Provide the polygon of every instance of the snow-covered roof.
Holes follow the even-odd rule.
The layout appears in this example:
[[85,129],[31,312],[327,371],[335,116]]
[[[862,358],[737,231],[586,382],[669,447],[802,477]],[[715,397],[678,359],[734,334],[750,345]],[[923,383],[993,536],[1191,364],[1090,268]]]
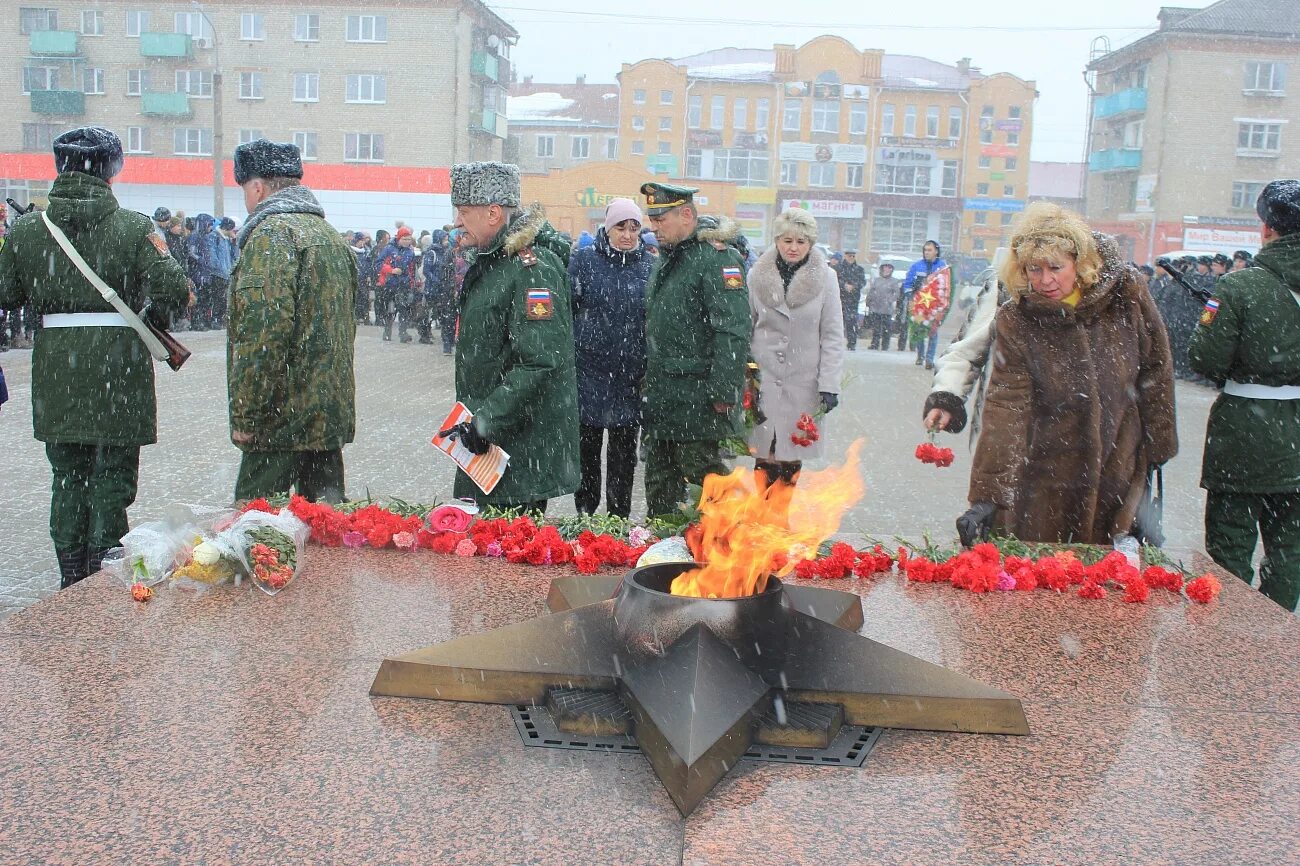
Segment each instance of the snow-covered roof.
[[675,64],[686,67],[689,76],[702,79],[755,82],[774,80],[775,64],[775,52],[770,49],[721,48],[673,60]]
[[536,83],[530,81],[511,86],[505,114],[509,123],[530,126],[574,126],[617,127],[619,105],[617,85],[577,83],[564,84]]
[[519,120],[545,118],[551,119],[573,106],[576,100],[563,97],[561,94],[553,92],[539,92],[521,96],[511,96],[508,102],[507,115],[510,120]]

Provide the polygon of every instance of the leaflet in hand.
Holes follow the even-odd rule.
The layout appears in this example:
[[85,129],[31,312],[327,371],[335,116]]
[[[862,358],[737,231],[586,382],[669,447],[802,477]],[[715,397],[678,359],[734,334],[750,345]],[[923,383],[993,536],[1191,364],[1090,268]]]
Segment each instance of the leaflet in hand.
[[[496,445],[491,445],[485,454],[477,455],[470,451],[457,439],[439,437],[436,433],[431,442],[437,449],[451,458],[461,470],[465,472],[485,494],[490,494],[500,481],[508,466],[510,455]],[[464,422],[472,421],[473,415],[463,403],[457,402],[437,430],[444,431]]]

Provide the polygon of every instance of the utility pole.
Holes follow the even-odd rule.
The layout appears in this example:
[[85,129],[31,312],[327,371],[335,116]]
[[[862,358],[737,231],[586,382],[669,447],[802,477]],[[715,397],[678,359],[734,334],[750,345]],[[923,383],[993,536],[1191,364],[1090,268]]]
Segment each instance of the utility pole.
[[213,151],[212,156],[213,182],[213,215],[219,220],[224,214],[224,154],[222,124],[222,74],[219,51],[219,41],[216,28],[201,4],[195,0],[190,0],[206,23],[212,36],[214,65],[212,79],[213,85]]

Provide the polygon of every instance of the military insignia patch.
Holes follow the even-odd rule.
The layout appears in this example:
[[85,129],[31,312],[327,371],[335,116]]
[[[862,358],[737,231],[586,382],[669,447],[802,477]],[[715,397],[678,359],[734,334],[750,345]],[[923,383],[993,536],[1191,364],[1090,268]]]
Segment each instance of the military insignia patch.
[[728,289],[742,289],[745,285],[743,271],[737,267],[722,267],[722,275],[724,286]]
[[157,250],[161,256],[169,256],[169,251],[163,238],[155,233],[150,233],[147,238]]
[[1219,302],[1213,298],[1206,302],[1206,303],[1199,320],[1200,324],[1208,326],[1213,322],[1217,315],[1219,307]]
[[553,295],[548,288],[529,288],[526,293],[526,315],[529,320],[548,320],[552,318],[554,313]]
[[532,247],[526,247],[517,254],[520,261],[526,268],[530,268],[534,266],[538,263],[538,259]]

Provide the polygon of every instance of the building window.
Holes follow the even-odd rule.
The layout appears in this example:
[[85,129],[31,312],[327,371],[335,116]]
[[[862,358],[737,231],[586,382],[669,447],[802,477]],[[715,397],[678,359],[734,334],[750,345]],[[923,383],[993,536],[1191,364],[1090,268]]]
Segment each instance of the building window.
[[59,90],[59,68],[54,66],[29,66],[23,68],[22,88],[24,94],[36,91]]
[[927,166],[910,166],[880,165],[877,169],[875,192],[884,194],[931,195],[931,168]]
[[981,211],[976,211],[974,214],[974,225],[983,225],[987,224],[987,212]]
[[148,127],[131,126],[127,128],[126,145],[126,151],[129,153],[150,153],[150,131]]
[[984,252],[986,249],[985,239],[981,237],[977,237],[972,240],[972,250],[975,252]]
[[956,197],[957,193],[958,173],[958,162],[955,160],[945,160],[942,163],[941,187],[938,195],[945,197]]
[[766,186],[770,183],[769,156],[766,150],[740,148],[703,150],[692,148],[686,152],[688,177],[735,182],[743,186]]
[[980,142],[983,144],[993,144],[994,120],[994,106],[982,106],[980,124]]
[[662,105],[672,105],[674,102],[674,94],[672,90],[661,90],[659,96],[659,103]]
[[198,12],[181,12],[174,15],[174,33],[190,35],[198,47],[207,48],[212,47],[213,37],[212,30],[206,19]]
[[616,160],[618,151],[618,140],[617,136],[611,136],[605,139],[606,149],[606,159],[611,160]]
[[982,197],[986,197],[989,195],[990,183],[978,183],[976,187],[976,195]]
[[1232,182],[1232,209],[1254,211],[1258,199],[1265,185],[1263,182]]
[[1000,216],[1000,224],[1004,227],[1011,225],[1015,217],[1014,213],[1003,211]]
[[211,98],[213,90],[212,70],[178,70],[175,75],[175,89],[178,93],[183,92],[194,98]]
[[246,71],[240,73],[240,83],[239,98],[247,100],[258,100],[263,99],[262,73]]
[[670,132],[672,129],[672,118],[668,116],[663,116],[659,118],[659,131],[664,132]]
[[23,151],[35,151],[50,152],[54,138],[61,134],[65,130],[60,126],[55,124],[41,123],[22,123]]
[[104,12],[97,10],[86,10],[81,13],[81,34],[87,36],[100,36],[104,35]]
[[824,163],[812,162],[809,166],[809,178],[808,183],[809,187],[834,187],[836,183],[836,164],[829,162]]
[[574,136],[571,140],[571,157],[575,159],[587,159],[590,155],[590,136]]
[[892,136],[895,134],[895,106],[890,103],[883,103],[882,108],[881,135]]
[[[688,98],[688,111],[687,116],[688,128],[693,129],[699,129],[702,121],[702,97],[697,95],[693,95]],[[634,129],[635,125],[636,118],[634,118]],[[642,129],[644,124],[642,120]]]
[[748,129],[748,99],[741,97],[737,97],[733,102],[733,131],[742,131]]
[[298,147],[302,160],[314,160],[318,159],[318,153],[317,144],[318,138],[316,132],[312,132],[298,131],[293,133],[293,143]]
[[849,132],[852,135],[865,135],[867,131],[868,121],[868,106],[866,102],[855,102],[850,103]]
[[384,162],[384,136],[380,134],[356,133],[346,133],[345,138],[345,161],[352,162]]
[[349,103],[376,104],[386,103],[386,76],[377,74],[355,74],[347,76],[346,85],[345,101]]
[[846,186],[850,188],[862,188],[864,184],[864,165],[846,165]]
[[241,128],[239,131],[239,144],[243,145],[259,139],[264,138],[263,130],[255,128]]
[[380,43],[387,41],[387,16],[377,15],[351,15],[347,17],[345,40],[349,42],[357,42]]
[[929,212],[919,211],[899,209],[875,208],[872,215],[872,246],[876,251],[914,255],[929,237]]
[[838,100],[814,100],[813,107],[812,132],[838,133],[839,129],[840,104]]
[[1007,157],[1005,160],[1005,171],[1015,171],[1017,168],[1018,162],[1017,158],[1011,157]]
[[672,149],[671,143],[660,141],[657,146],[657,153],[661,155],[671,155]]
[[[1021,117],[1021,106],[1010,106],[1008,117],[1012,119],[1017,119]],[[1145,67],[1142,68],[1145,75]]]
[[903,136],[911,138],[916,136],[917,128],[917,110],[915,106],[911,105],[905,107],[903,127]]
[[755,124],[756,131],[767,132],[770,122],[770,100],[767,98],[760,98],[756,101]]
[[723,128],[725,116],[725,97],[721,96],[713,96],[711,100],[710,129],[719,130]]
[[1003,186],[1003,197],[1013,198],[1015,195],[1015,185],[1008,184]]
[[179,127],[174,130],[174,151],[175,155],[208,156],[212,155],[212,130],[208,128],[193,128]]
[[299,14],[295,16],[294,31],[294,40],[302,42],[314,42],[320,40],[319,21],[319,14],[313,13],[309,14]]
[[1281,123],[1261,121],[1238,121],[1238,133],[1237,150],[1239,154],[1276,154],[1280,152],[1280,141]]
[[631,143],[631,155],[644,155],[644,140],[633,140]]
[[21,35],[28,35],[34,32],[58,30],[57,11],[51,8],[25,7],[19,7],[20,31]]
[[127,74],[127,88],[126,95],[131,96],[139,96],[150,89],[150,75],[148,70],[138,69],[136,70],[129,70]]
[[1246,64],[1244,90],[1250,93],[1262,93],[1272,95],[1282,95],[1285,91],[1286,64],[1279,62],[1257,61],[1251,61]]
[[632,128],[637,131],[644,130],[646,125],[644,116],[634,116],[632,119]]
[[987,156],[979,156],[977,165],[981,169],[987,169],[991,168],[991,158]]
[[646,103],[646,91],[643,89],[635,89],[633,92],[633,104],[642,105]]
[[798,182],[798,167],[799,163],[796,161],[782,161],[780,164],[780,185],[795,186]]
[[1016,131],[1007,131],[1006,136],[1007,144],[1010,146],[1018,146],[1020,134]]
[[126,14],[126,35],[129,37],[139,37],[142,33],[149,32],[150,22],[150,13],[146,11],[128,11]]
[[802,100],[797,98],[785,100],[783,110],[783,131],[796,132],[801,131],[802,125]]
[[301,102],[314,102],[319,101],[319,72],[296,72],[294,76],[294,101]]
[[260,13],[241,13],[241,40],[260,41],[265,40],[265,27],[264,16]]
[[83,71],[83,92],[88,95],[105,95],[105,71],[101,68],[85,68]]
[[960,139],[962,131],[962,110],[957,107],[950,107],[948,114],[948,138],[955,140]]
[[925,134],[927,138],[936,138],[939,136],[940,118],[940,106],[927,106],[926,125],[926,132]]
[[539,158],[552,158],[555,154],[555,135],[538,135],[536,138],[536,156]]

